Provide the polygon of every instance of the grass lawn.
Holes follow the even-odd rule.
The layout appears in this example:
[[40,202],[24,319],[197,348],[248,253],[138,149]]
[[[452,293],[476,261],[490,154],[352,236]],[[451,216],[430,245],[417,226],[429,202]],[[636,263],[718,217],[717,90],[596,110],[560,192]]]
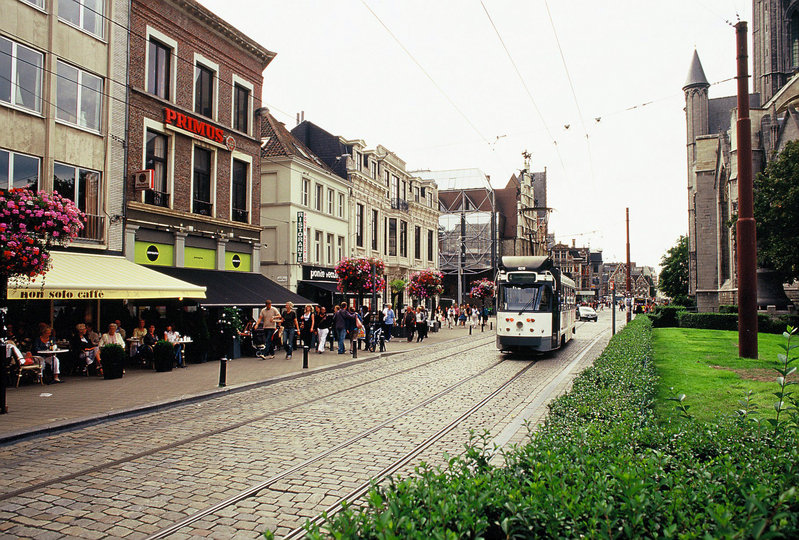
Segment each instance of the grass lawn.
[[[773,417],[776,397],[771,394],[779,389],[775,380],[778,375],[772,368],[776,366],[778,354],[784,351],[778,345],[786,341],[782,335],[759,334],[758,339],[759,360],[739,359],[737,346],[738,332],[728,331],[679,328],[659,328],[653,330],[654,359],[659,377],[655,410],[658,417],[676,419],[678,414],[674,407],[675,403],[665,400],[677,394],[686,394],[685,403],[691,406],[689,412],[699,420],[707,420],[719,415],[731,415],[742,406],[737,402],[744,398],[749,390],[753,391],[752,400],[757,406],[753,414],[760,417]],[[789,380],[796,380],[795,373]],[[796,336],[791,342],[799,342]]]

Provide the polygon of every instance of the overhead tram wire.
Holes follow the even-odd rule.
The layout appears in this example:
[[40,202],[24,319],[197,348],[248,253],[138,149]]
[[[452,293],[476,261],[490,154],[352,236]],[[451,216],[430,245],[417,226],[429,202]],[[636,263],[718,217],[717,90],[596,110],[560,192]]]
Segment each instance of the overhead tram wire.
[[375,18],[392,38],[417,66],[436,88],[469,125],[481,138],[489,147],[491,143],[449,96],[422,65],[397,37],[383,21],[368,4],[365,0],[360,0],[364,6]]
[[594,192],[594,196],[597,197],[596,177],[594,169],[594,165],[590,139],[581,108],[579,104],[573,82],[565,57],[548,3],[548,0],[544,0],[545,7],[553,34],[567,78],[572,96],[577,110],[579,119],[581,123],[585,137],[587,151],[589,159],[589,169],[591,174],[592,186]]
[[555,147],[562,169],[568,175],[557,141],[552,134],[536,102],[519,69],[501,35],[483,1],[484,0],[480,0],[481,5],[504,50],[514,69],[526,93],[532,104],[534,109],[546,131],[549,138]]

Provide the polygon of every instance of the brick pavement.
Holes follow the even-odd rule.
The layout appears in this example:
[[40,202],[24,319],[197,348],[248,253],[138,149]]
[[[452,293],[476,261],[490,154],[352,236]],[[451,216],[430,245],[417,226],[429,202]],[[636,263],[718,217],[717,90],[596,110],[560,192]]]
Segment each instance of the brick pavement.
[[[301,376],[306,373],[340,367],[377,358],[378,354],[360,350],[356,361],[350,354],[341,355],[328,350],[323,354],[309,353],[309,369],[302,370],[302,354],[296,351],[291,360],[286,360],[282,352],[277,353],[275,359],[262,360],[246,357],[233,360],[227,364],[227,387],[218,388],[219,362],[211,361],[204,364],[190,364],[188,368],[159,373],[148,370],[127,369],[123,379],[105,380],[100,377],[64,377],[65,384],[42,385],[28,384],[7,390],[8,415],[0,415],[0,442],[32,434],[93,422],[104,418],[160,408],[178,402],[185,402],[223,395],[260,385]],[[400,353],[449,340],[468,336],[468,326],[451,329],[444,327],[438,332],[430,332],[427,340],[421,344],[395,338],[387,346],[386,355]],[[475,334],[481,334],[479,326]]]

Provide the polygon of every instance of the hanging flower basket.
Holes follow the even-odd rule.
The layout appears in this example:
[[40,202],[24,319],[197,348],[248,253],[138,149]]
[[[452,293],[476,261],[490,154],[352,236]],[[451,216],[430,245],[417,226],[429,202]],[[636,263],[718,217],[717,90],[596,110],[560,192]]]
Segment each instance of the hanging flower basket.
[[494,282],[485,278],[471,283],[472,287],[469,295],[473,298],[485,299],[494,297],[496,291]]
[[433,269],[429,269],[416,272],[412,274],[406,288],[411,296],[421,300],[433,297],[442,293],[444,289],[443,284],[443,274]]
[[[338,264],[335,269],[338,279],[338,290],[346,293],[369,294],[383,290],[386,284],[384,275],[385,267],[383,260],[373,258],[344,258]],[[373,281],[372,272],[373,264],[375,268],[375,276]]]

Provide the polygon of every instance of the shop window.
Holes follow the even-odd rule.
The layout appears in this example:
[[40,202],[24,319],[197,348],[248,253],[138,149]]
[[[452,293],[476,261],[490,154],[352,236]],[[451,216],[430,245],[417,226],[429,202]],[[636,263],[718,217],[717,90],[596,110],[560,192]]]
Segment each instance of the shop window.
[[148,46],[148,77],[147,82],[148,86],[147,91],[150,93],[166,100],[170,100],[171,61],[172,49],[154,39],[150,39]]
[[59,0],[58,5],[58,15],[60,19],[68,22],[82,29],[91,34],[101,38],[103,37],[104,20],[104,0]]
[[249,133],[249,112],[250,90],[239,84],[234,84],[234,117],[233,128],[244,133]]
[[194,112],[208,118],[213,118],[214,108],[214,79],[215,75],[214,71],[198,63],[195,67],[195,101]]
[[39,183],[40,165],[40,158],[4,150],[0,150],[0,189],[29,189],[33,191],[37,191]]
[[211,199],[211,168],[212,152],[203,148],[195,147],[194,151],[193,182],[193,199],[192,212],[207,216],[213,215],[213,205]]
[[144,202],[148,204],[164,207],[170,207],[169,196],[167,189],[167,173],[168,161],[167,157],[168,149],[168,138],[164,135],[147,129],[146,138],[145,169],[153,169],[154,183],[154,187],[150,190],[145,190],[144,195]]
[[56,118],[62,121],[95,131],[100,131],[103,83],[101,78],[59,61],[57,65],[56,106]]
[[0,37],[0,101],[25,109],[36,112],[41,112],[42,75],[43,71],[43,55],[34,50],[4,38]]
[[84,229],[78,232],[78,237],[89,240],[103,241],[104,218],[99,211],[101,173],[100,172],[55,162],[54,167],[54,191],[73,201],[78,208],[85,214],[86,219]]
[[231,213],[231,220],[244,223],[249,223],[249,214],[247,206],[248,166],[246,162],[234,159],[232,168]]

